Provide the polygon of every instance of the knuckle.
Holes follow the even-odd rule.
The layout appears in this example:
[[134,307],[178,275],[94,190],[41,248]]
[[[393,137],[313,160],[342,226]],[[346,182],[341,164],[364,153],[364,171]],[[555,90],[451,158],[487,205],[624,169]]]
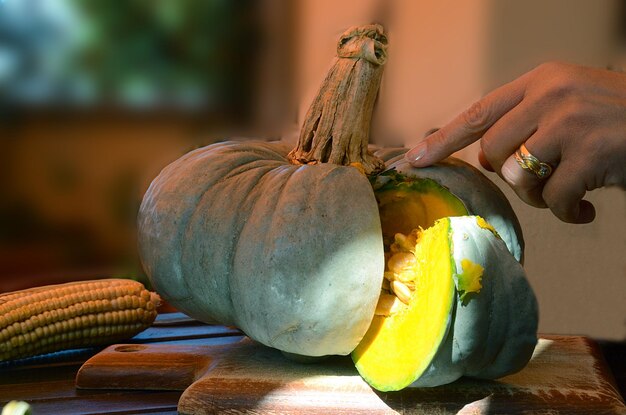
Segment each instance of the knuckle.
[[568,65],[563,62],[556,60],[548,61],[542,63],[537,66],[535,70],[544,74],[558,73],[564,69]]
[[575,73],[575,66],[569,63],[556,60],[548,61],[541,64],[536,67],[533,72],[540,78],[549,79],[558,78],[564,75],[569,75]]
[[477,132],[487,127],[489,122],[490,116],[488,108],[482,101],[477,101],[469,107],[467,110],[463,112],[463,118],[466,128],[471,132]]
[[577,72],[570,67],[560,64],[554,64],[550,68],[544,70],[542,80],[543,85],[539,87],[540,93],[540,99],[544,102],[552,105],[556,102],[561,102],[572,98],[578,96],[578,92],[580,80]]
[[582,104],[581,91],[585,84],[585,74],[581,72],[579,68],[570,64],[554,61],[556,62],[549,62],[539,65],[532,73],[531,79],[526,98],[536,106],[544,109],[544,114],[554,114],[556,109],[560,109],[565,106],[573,106]]
[[575,126],[587,125],[591,120],[592,114],[592,109],[589,103],[578,94],[569,96],[566,103],[564,103],[563,109],[565,113],[564,121],[568,123],[575,123]]
[[606,131],[593,128],[597,123],[596,116],[585,108],[586,103],[573,101],[546,115],[541,125],[541,135],[545,140],[543,145],[552,147],[551,156],[545,162],[557,163],[565,159],[572,161],[577,160],[583,155],[590,164],[599,163],[604,164],[603,158],[610,154],[610,149],[603,143]]
[[550,134],[555,137],[564,136],[568,136],[573,137],[577,136],[587,129],[593,121],[593,117],[588,108],[588,104],[578,97],[572,96],[562,100],[563,102],[552,110],[544,114],[544,124],[546,128],[550,130]]
[[587,166],[603,165],[611,155],[612,149],[606,145],[601,134],[593,132],[589,132],[578,139],[572,138],[562,143],[563,147],[567,146],[567,149],[562,152],[569,156],[570,154],[576,159],[587,162],[584,164]]
[[433,132],[432,135],[430,139],[431,141],[430,142],[435,144],[436,146],[441,147],[448,145],[450,140],[448,135],[447,135],[443,129],[439,129]]
[[550,80],[543,95],[543,99],[549,102],[562,101],[574,95],[576,88],[576,84],[574,80],[570,75],[563,74]]

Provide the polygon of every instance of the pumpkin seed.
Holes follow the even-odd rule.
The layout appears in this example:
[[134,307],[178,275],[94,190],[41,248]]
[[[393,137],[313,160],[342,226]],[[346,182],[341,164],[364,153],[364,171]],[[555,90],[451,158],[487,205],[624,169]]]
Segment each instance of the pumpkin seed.
[[416,246],[422,234],[422,229],[415,229],[407,235],[400,233],[396,233],[394,236],[394,241],[390,247],[390,251],[395,253],[400,252],[414,252]]
[[416,258],[412,253],[408,252],[400,252],[393,255],[389,260],[387,264],[389,269],[390,270],[395,273],[399,273],[407,268],[414,266],[416,262]]
[[396,276],[395,280],[402,283],[403,284],[408,287],[411,291],[415,291],[415,283],[413,279],[412,280],[413,274],[411,273],[401,273]]
[[396,233],[394,237],[394,244],[399,250],[397,251],[402,252],[409,252],[414,249],[415,245],[414,241],[411,241],[412,238],[401,233]]
[[391,289],[397,298],[405,304],[409,304],[412,292],[405,284],[399,281],[395,280],[390,283]]
[[[412,295],[416,288],[414,279],[415,275],[415,266],[417,262],[414,251],[422,233],[422,229],[415,229],[407,235],[400,233],[394,234],[394,241],[390,246],[389,251],[385,251],[385,259],[388,271],[384,271],[383,290],[378,307],[381,316],[388,312],[391,306],[391,299],[394,298],[401,304],[408,305]],[[386,292],[390,292],[389,296]]]
[[413,270],[404,270],[404,271],[394,274],[394,276],[393,280],[396,280],[401,282],[407,285],[411,283],[413,283],[413,281],[415,274]]
[[406,306],[394,295],[382,293],[378,301],[375,312],[375,315],[384,316],[388,316],[399,311]]

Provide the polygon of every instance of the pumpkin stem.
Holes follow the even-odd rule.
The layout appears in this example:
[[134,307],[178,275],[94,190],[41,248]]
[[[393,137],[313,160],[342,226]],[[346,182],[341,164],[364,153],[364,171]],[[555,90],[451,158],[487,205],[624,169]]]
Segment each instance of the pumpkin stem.
[[337,57],[321,86],[306,115],[297,145],[287,156],[292,164],[308,164],[329,163],[355,166],[369,175],[383,171],[384,162],[369,152],[368,147],[371,119],[375,101],[378,92],[387,55],[387,39],[380,25],[372,24],[350,28],[340,37],[337,48]]

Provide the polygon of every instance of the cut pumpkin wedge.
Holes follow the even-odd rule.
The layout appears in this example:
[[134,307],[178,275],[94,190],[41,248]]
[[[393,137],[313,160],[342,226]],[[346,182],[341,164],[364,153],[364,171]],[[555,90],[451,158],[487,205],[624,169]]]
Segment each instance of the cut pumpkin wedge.
[[[456,274],[455,265],[451,254],[450,219],[441,219],[433,226],[422,233],[413,250],[417,261],[403,273],[404,278],[412,279],[415,289],[412,294],[408,305],[393,311],[387,316],[375,315],[371,325],[363,339],[352,354],[357,369],[363,378],[373,387],[382,391],[400,390],[411,384],[425,372],[446,336],[450,323],[455,300],[455,285],[452,275]],[[412,276],[406,274],[411,271]]]

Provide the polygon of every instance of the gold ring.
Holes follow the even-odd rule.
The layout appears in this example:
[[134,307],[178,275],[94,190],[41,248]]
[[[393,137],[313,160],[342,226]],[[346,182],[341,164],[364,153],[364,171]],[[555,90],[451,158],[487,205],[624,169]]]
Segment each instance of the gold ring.
[[530,153],[523,143],[519,148],[514,154],[515,159],[520,166],[525,170],[532,172],[537,177],[542,180],[547,178],[552,174],[553,168],[550,164],[542,162]]

